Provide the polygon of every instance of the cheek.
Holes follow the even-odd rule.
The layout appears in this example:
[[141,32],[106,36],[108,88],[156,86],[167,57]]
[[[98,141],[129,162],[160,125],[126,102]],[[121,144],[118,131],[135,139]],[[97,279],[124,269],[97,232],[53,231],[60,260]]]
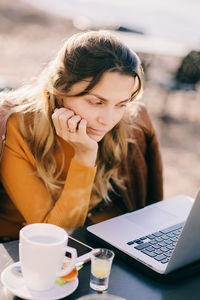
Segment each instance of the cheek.
[[64,106],[64,107],[70,109],[68,110],[72,110],[75,114],[75,115],[79,115],[81,118],[82,119],[86,119],[88,122],[88,118],[89,112],[88,114],[88,109],[81,103],[75,102],[73,99],[74,103],[71,102],[73,101],[70,101],[66,103],[65,101]]
[[125,110],[121,111],[120,111],[116,113],[114,120],[114,125],[115,125],[120,122],[120,121],[123,117],[125,112]]
[[80,111],[75,112],[75,114],[79,115],[81,118],[82,119],[86,120],[88,124],[89,122],[90,124],[90,122],[92,118],[90,112],[89,114],[87,110],[82,110]]

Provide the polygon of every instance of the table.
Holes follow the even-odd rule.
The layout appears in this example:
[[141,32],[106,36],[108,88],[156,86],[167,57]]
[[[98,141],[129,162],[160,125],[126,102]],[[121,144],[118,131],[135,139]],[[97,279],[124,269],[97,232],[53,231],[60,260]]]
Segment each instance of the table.
[[[136,299],[143,300],[186,300],[190,299],[195,300],[200,299],[200,272],[186,279],[175,282],[161,282],[154,280],[142,273],[135,270],[131,264],[127,261],[125,261],[116,256],[113,262],[110,278],[108,293],[126,298],[128,300],[132,300]],[[0,244],[0,272],[6,267],[15,261],[18,261],[18,241]],[[96,293],[89,288],[90,263],[87,263],[79,272],[79,285],[76,291],[72,294],[64,299],[69,300],[74,300],[83,295],[87,294]],[[72,236],[88,244],[93,247],[101,247],[102,245],[90,239],[84,226],[75,230],[72,234]],[[17,300],[22,299],[8,293],[6,289],[3,287],[0,281],[0,300]]]

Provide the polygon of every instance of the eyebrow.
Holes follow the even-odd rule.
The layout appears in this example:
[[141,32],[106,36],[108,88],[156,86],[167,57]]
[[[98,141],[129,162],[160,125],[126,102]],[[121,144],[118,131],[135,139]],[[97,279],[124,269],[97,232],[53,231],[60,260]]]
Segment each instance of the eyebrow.
[[[105,101],[106,102],[110,101],[109,100],[99,95],[93,93],[89,93],[88,95],[95,96],[95,97],[100,99],[101,100]],[[118,103],[118,104],[128,102],[131,100],[131,96],[130,98],[123,100],[119,102]]]

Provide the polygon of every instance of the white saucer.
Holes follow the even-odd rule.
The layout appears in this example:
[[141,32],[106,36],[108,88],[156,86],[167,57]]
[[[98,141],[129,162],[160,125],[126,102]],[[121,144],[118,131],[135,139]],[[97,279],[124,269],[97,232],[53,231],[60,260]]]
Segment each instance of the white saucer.
[[7,267],[1,274],[1,280],[4,286],[16,296],[30,300],[54,300],[66,297],[76,290],[77,287],[79,282],[77,277],[76,279],[61,286],[59,284],[55,283],[54,287],[52,289],[45,291],[41,292],[35,291],[29,289],[25,286],[24,279],[22,275],[18,275],[17,272],[13,271],[14,266],[15,267],[20,266],[20,262],[17,262]]

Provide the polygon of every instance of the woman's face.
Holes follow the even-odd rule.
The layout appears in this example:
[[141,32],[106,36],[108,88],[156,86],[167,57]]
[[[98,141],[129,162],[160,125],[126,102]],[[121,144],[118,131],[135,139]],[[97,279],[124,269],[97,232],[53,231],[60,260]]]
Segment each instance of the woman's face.
[[70,92],[65,96],[67,97],[62,97],[64,107],[69,109],[73,111],[74,113],[87,121],[87,133],[91,138],[97,142],[99,142],[104,136],[107,133],[121,120],[126,110],[126,106],[131,99],[131,95],[133,94],[134,90],[134,78],[131,76],[122,74],[115,72],[105,72],[98,83],[90,90],[88,94],[81,96],[69,97],[70,95],[74,95],[80,93],[88,86],[89,80],[85,80],[77,83],[72,86]]

